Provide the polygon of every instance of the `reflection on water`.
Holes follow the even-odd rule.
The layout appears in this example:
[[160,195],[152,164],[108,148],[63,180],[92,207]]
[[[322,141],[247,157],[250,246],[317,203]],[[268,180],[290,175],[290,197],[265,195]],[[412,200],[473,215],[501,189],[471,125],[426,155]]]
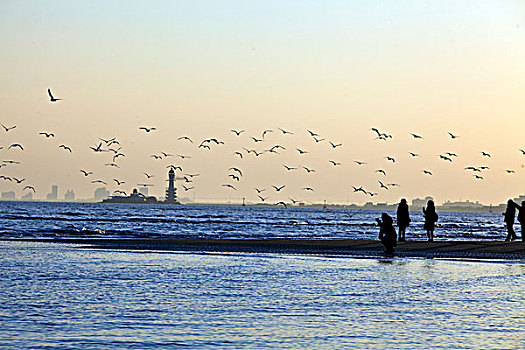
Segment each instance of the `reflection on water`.
[[219,255],[125,252],[80,249],[65,245],[30,243],[0,242],[0,346],[16,348],[40,347],[73,348],[148,348],[185,346],[193,348],[393,348],[412,349],[435,348],[459,348],[482,349],[491,348],[522,349],[525,341],[525,266],[521,263],[485,263],[415,259],[351,259],[259,254]]

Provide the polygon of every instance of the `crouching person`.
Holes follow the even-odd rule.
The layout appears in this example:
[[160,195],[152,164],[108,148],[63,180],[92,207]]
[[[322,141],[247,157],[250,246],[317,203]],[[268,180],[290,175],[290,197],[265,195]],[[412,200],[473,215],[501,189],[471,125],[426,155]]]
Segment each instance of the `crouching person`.
[[394,222],[392,217],[385,213],[383,213],[381,219],[376,219],[377,222],[380,228],[379,237],[381,241],[385,248],[385,254],[393,255],[394,251],[394,248],[397,244],[397,236],[396,231],[394,227]]

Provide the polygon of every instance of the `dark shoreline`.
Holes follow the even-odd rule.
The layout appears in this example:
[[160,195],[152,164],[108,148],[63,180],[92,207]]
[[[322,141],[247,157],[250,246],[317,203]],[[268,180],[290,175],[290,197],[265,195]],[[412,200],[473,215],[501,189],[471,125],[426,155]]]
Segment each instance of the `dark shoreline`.
[[[86,248],[151,251],[215,252],[260,253],[299,254],[314,255],[360,257],[383,256],[384,249],[380,241],[368,240],[350,240],[280,239],[184,239],[162,238],[147,239],[135,238],[2,238],[0,241],[17,241],[78,244]],[[494,241],[438,241],[434,242],[418,241],[410,241],[406,242],[399,242],[394,256],[403,257],[482,259],[525,260],[525,242],[517,241],[512,242]]]

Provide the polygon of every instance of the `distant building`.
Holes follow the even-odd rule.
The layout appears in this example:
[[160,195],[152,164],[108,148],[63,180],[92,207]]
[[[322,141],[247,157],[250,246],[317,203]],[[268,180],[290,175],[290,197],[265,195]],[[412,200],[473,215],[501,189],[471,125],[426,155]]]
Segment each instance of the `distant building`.
[[417,198],[412,200],[412,207],[416,207],[414,208],[421,207],[426,207],[428,201],[432,200],[433,202],[433,198],[429,196],[428,196],[424,198],[426,199],[421,199]]
[[64,199],[67,201],[74,201],[75,199],[75,192],[74,194],[73,190],[69,190],[65,192]]
[[94,193],[94,199],[98,201],[101,201],[109,197],[110,196],[110,192],[104,187],[99,187],[101,188],[97,188]]
[[29,201],[33,200],[33,194],[32,192],[28,192],[28,193],[22,196],[21,199],[22,200]]
[[53,185],[50,193],[47,194],[46,198],[51,201],[59,199],[58,198],[58,185]]
[[148,197],[149,195],[148,187],[144,186],[138,189],[140,190],[138,192],[143,195],[143,196]]
[[176,194],[175,181],[175,171],[172,169],[170,169],[168,175],[168,187],[166,191],[166,195],[165,202],[168,203],[178,203]]
[[4,200],[9,200],[16,199],[16,196],[14,191],[10,191],[6,192],[2,192],[1,197]]

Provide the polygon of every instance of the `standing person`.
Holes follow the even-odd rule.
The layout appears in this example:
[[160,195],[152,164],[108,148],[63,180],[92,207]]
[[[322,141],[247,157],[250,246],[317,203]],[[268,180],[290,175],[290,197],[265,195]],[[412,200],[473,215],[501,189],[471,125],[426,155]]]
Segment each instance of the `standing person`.
[[393,255],[394,251],[394,247],[397,245],[396,238],[396,232],[393,223],[393,218],[384,212],[381,219],[377,218],[376,221],[380,227],[379,238],[385,247],[385,254]]
[[522,201],[521,206],[514,202],[515,207],[519,210],[519,215],[518,213],[517,219],[520,224],[521,228],[521,233],[522,241],[525,242],[525,231],[524,233],[525,225],[525,201]]
[[434,228],[435,224],[438,220],[438,216],[435,210],[435,205],[433,201],[429,200],[427,203],[427,209],[423,208],[424,218],[425,218],[424,227],[427,233],[428,241],[432,242],[434,239]]
[[506,238],[505,241],[512,241],[516,239],[517,239],[517,237],[514,231],[513,227],[515,218],[515,213],[516,205],[510,198],[507,203],[507,205],[505,213],[503,213],[504,217],[504,222],[506,223],[507,231],[508,233]]
[[398,235],[399,233],[398,241],[403,242],[406,240],[405,235],[406,228],[408,227],[411,221],[410,217],[409,216],[409,210],[406,199],[402,198],[400,202],[397,209],[397,224],[399,228],[399,230]]

